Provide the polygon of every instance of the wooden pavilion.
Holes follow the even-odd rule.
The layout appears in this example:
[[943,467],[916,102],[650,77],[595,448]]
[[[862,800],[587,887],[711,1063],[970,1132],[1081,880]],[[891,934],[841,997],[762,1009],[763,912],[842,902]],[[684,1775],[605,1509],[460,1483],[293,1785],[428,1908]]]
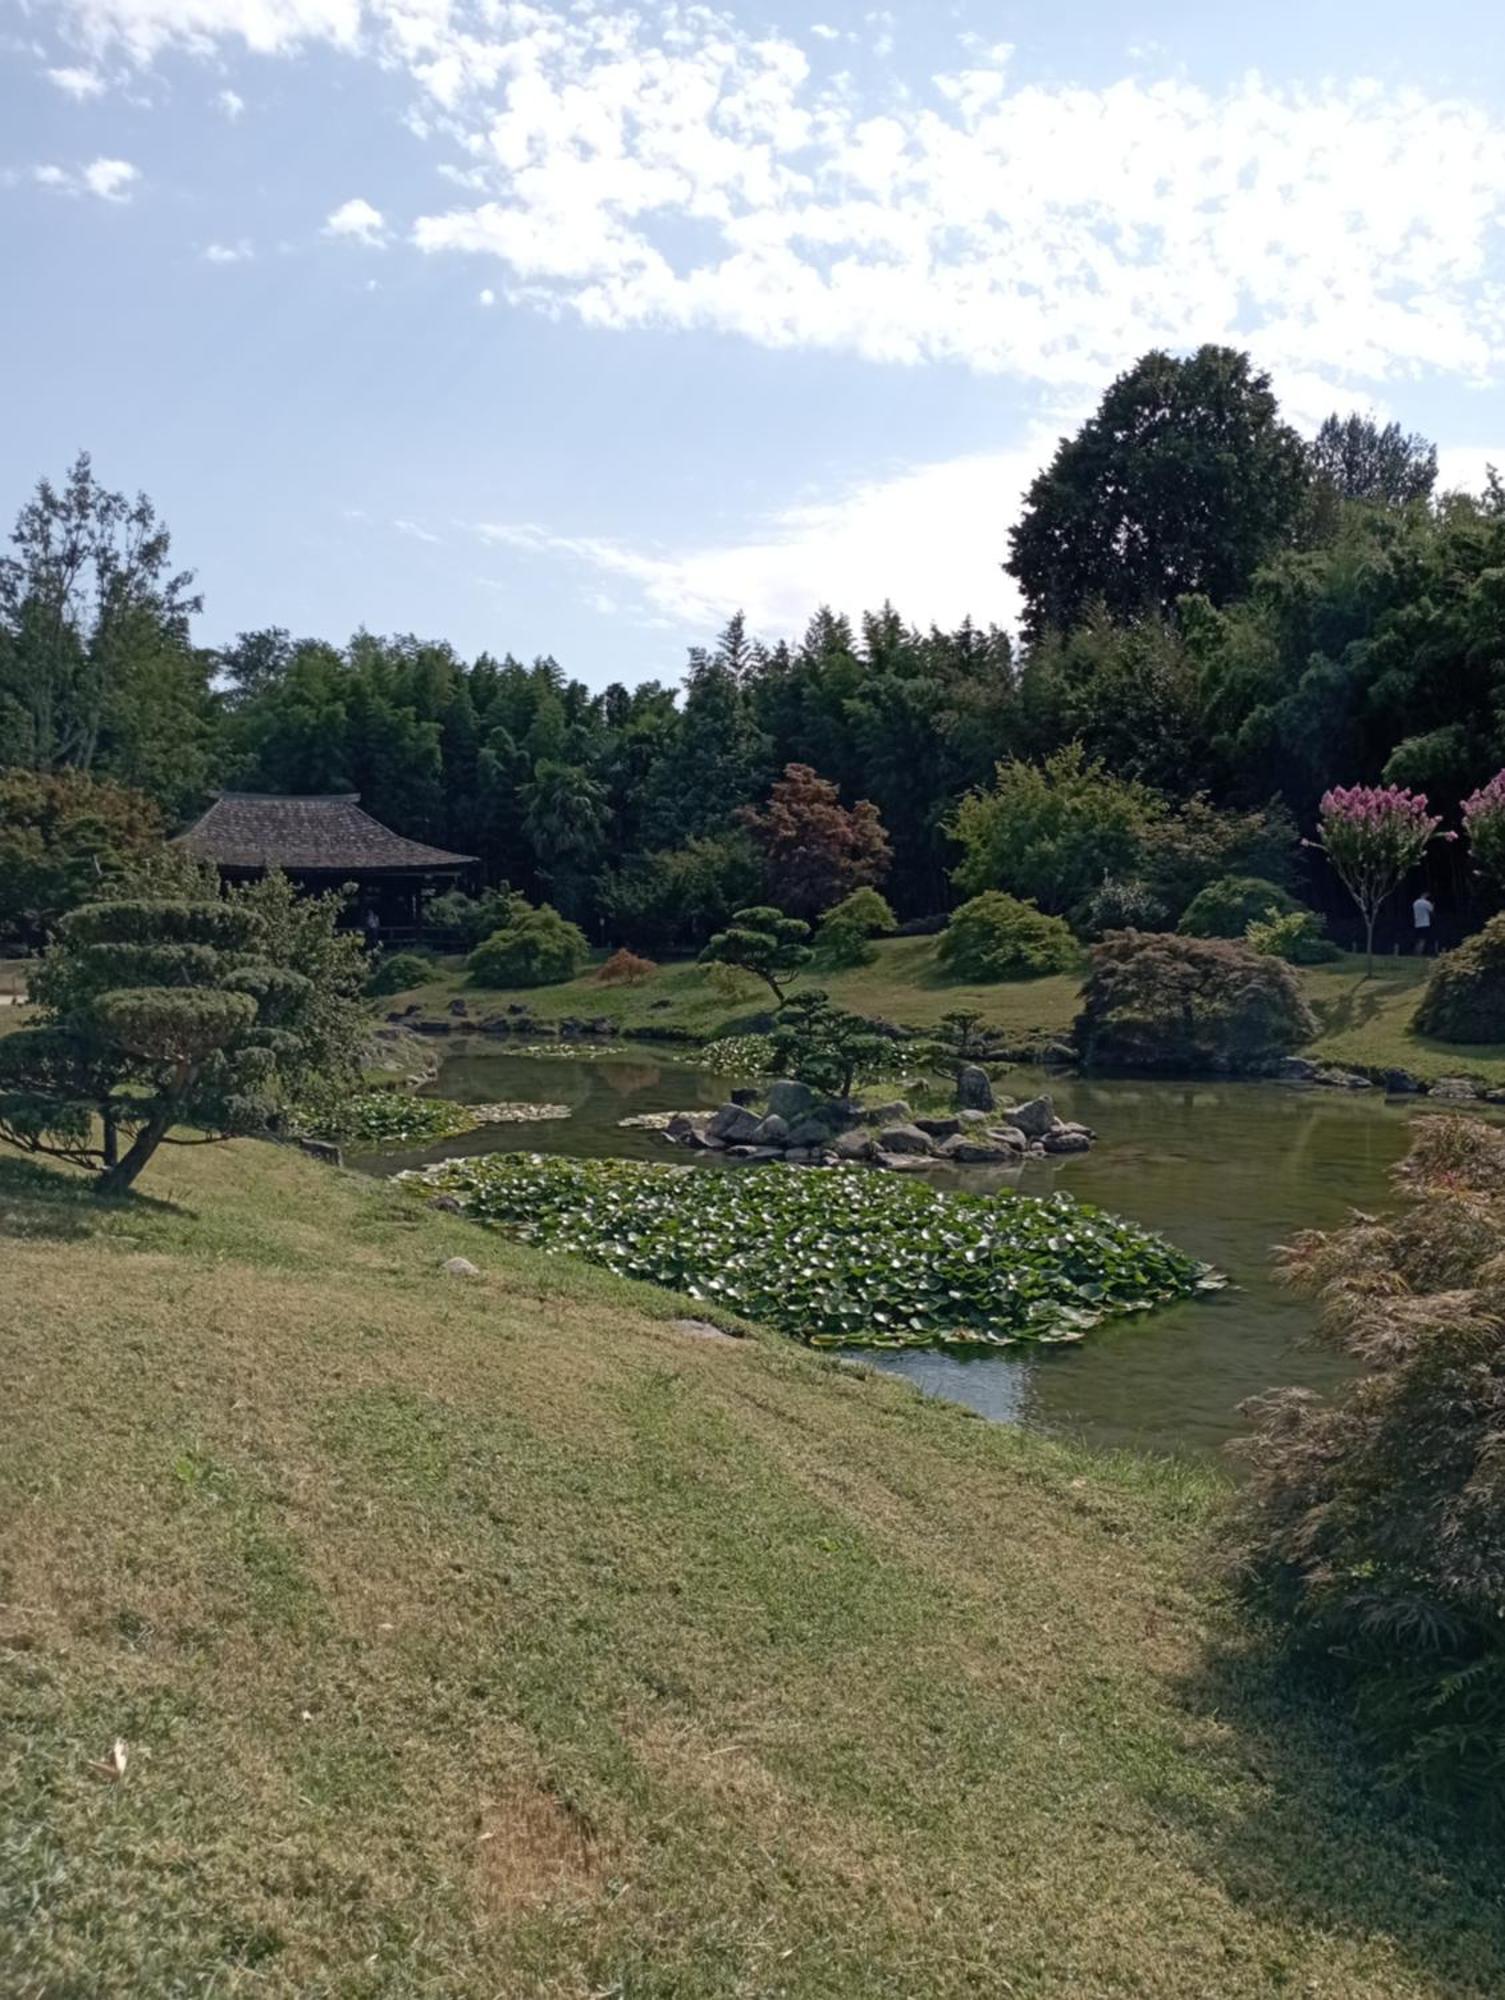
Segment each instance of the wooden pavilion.
[[190,852],[215,864],[225,880],[246,881],[278,869],[308,892],[355,886],[349,920],[369,932],[374,914],[382,943],[414,942],[422,933],[424,900],[436,886],[449,887],[477,858],[454,853],[397,835],[360,808],[358,793],[306,796],[284,796],[224,792],[177,841]]

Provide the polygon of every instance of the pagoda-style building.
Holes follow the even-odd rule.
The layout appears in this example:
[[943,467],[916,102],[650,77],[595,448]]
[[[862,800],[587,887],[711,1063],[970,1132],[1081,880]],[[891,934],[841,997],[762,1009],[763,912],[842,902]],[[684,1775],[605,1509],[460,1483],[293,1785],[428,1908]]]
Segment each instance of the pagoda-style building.
[[425,897],[436,887],[449,887],[477,858],[453,853],[396,835],[360,808],[358,793],[310,796],[223,793],[177,841],[190,852],[217,865],[225,881],[247,881],[278,870],[310,892],[355,885],[349,920],[371,934],[377,925],[383,943],[412,942],[421,935]]

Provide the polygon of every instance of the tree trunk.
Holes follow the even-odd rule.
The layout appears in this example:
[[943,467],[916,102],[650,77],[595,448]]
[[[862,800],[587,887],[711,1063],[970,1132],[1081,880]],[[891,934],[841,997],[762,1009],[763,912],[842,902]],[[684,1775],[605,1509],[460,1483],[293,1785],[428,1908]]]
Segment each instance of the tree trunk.
[[165,1105],[140,1127],[127,1151],[101,1173],[95,1185],[95,1192],[101,1195],[113,1195],[128,1190],[158,1148],[172,1122],[172,1105]]
[[1378,911],[1365,911],[1366,939],[1366,978],[1372,977],[1374,970],[1374,952],[1373,943]]
[[118,1125],[113,1109],[107,1105],[101,1108],[102,1135],[102,1158],[104,1167],[108,1169],[116,1166],[119,1158],[119,1136]]

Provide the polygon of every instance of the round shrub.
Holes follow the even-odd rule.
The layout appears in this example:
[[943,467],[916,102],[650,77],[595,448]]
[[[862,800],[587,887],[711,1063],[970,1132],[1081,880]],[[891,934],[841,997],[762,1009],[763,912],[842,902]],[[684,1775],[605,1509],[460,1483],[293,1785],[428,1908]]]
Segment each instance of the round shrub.
[[1437,961],[1412,1024],[1417,1031],[1443,1041],[1462,1043],[1505,1043],[1505,914],[1492,918],[1483,929]]
[[1182,935],[1195,938],[1242,939],[1250,922],[1264,920],[1272,909],[1283,915],[1301,907],[1289,893],[1274,882],[1251,876],[1225,876],[1211,882],[1193,898],[1180,919],[1179,930]]
[[1254,952],[1280,959],[1292,965],[1312,965],[1328,962],[1340,956],[1339,948],[1325,936],[1324,920],[1313,911],[1298,908],[1283,913],[1272,907],[1263,918],[1250,921],[1244,938]]
[[891,906],[878,891],[869,886],[856,890],[826,911],[820,923],[815,940],[816,953],[825,964],[834,967],[853,967],[872,963],[877,955],[870,940],[875,934],[891,932],[896,922]]
[[1136,1070],[1259,1072],[1293,1051],[1316,1034],[1317,1024],[1288,965],[1238,943],[1128,932],[1117,934],[1094,947],[1074,1037],[1083,1064]]
[[376,997],[391,995],[423,984],[432,974],[432,962],[427,955],[413,951],[401,951],[381,956],[373,966],[366,980],[366,993]]
[[1073,915],[1073,926],[1082,937],[1097,939],[1111,931],[1127,929],[1154,930],[1168,927],[1169,913],[1164,902],[1145,881],[1131,877],[1108,877],[1077,908]]
[[1078,947],[1066,920],[1042,913],[1035,904],[998,891],[988,891],[970,900],[953,914],[936,948],[939,961],[955,978],[986,982],[1032,977],[1073,970],[1078,961]]
[[657,963],[624,947],[619,949],[603,962],[595,975],[600,984],[637,985],[649,980],[658,970]]
[[588,961],[589,949],[584,934],[549,905],[517,913],[507,925],[498,930],[472,952],[467,963],[471,979],[478,985],[497,988],[528,987],[565,981],[576,977]]

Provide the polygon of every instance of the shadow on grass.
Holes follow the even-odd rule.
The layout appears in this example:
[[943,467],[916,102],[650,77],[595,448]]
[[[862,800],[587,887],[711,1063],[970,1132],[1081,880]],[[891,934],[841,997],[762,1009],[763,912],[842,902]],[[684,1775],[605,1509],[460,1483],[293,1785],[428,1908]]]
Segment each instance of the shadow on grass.
[[1483,1997],[1505,1992],[1505,1927],[1498,1898],[1505,1840],[1385,1784],[1379,1765],[1353,1730],[1342,1696],[1258,1646],[1217,1654],[1178,1691],[1197,1724],[1232,1732],[1222,1752],[1244,1778],[1239,1790],[1254,1803],[1236,1813],[1203,1797],[1156,1798],[1157,1806],[1203,1847],[1207,1866],[1240,1904],[1275,1906],[1303,1926],[1385,1941],[1442,1992]]
[[132,1191],[109,1197],[97,1195],[93,1178],[33,1159],[11,1155],[0,1158],[0,1237],[43,1237],[75,1241],[98,1233],[102,1224],[120,1215],[182,1215],[178,1205]]

